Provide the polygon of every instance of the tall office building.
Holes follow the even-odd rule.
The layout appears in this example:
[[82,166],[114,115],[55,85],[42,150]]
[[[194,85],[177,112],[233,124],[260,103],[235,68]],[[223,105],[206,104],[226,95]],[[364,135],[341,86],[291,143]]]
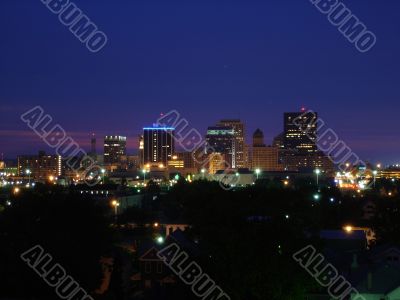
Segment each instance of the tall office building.
[[228,164],[232,167],[230,168],[235,168],[236,165],[235,160],[235,139],[234,130],[232,127],[222,126],[211,126],[213,127],[208,127],[206,136],[206,140],[207,148],[206,150],[208,154],[217,153],[223,154]]
[[266,146],[264,143],[264,136],[263,132],[258,128],[253,135],[253,145],[252,150],[251,161],[252,169],[259,169],[263,171],[279,171],[283,169],[279,163],[279,159],[278,154],[280,149],[276,147]]
[[234,130],[234,142],[232,156],[232,168],[246,168],[247,164],[245,152],[245,128],[244,124],[238,119],[224,119],[217,123],[217,126],[221,126],[230,127]]
[[167,163],[172,157],[175,151],[175,144],[173,135],[175,129],[171,127],[160,127],[154,126],[152,127],[147,127],[143,128],[143,158],[144,164],[161,163],[167,166]]
[[298,153],[303,154],[307,154],[314,153],[318,150],[316,145],[317,131],[317,113],[307,113],[303,112],[292,112],[284,113],[284,149],[295,149]]
[[104,141],[104,163],[108,165],[117,164],[121,163],[121,158],[126,155],[126,137],[124,136],[105,136]]

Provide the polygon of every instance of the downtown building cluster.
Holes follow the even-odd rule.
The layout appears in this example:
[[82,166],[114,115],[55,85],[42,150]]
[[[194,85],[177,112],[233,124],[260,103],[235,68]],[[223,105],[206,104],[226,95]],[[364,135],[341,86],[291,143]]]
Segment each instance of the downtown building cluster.
[[[246,128],[245,123],[238,119],[222,119],[214,125],[208,127],[204,136],[204,146],[192,152],[181,151],[181,147],[174,137],[176,129],[172,127],[164,127],[156,125],[144,128],[138,139],[139,148],[137,154],[131,156],[127,152],[127,137],[120,135],[106,135],[102,141],[103,153],[98,153],[96,136],[91,136],[91,147],[88,153],[107,175],[129,173],[133,176],[137,173],[141,177],[148,173],[148,177],[167,178],[172,174],[179,174],[183,176],[201,174],[214,175],[221,171],[247,174],[253,174],[256,170],[260,173],[283,173],[288,172],[309,173],[318,168],[329,174],[334,173],[334,166],[330,159],[319,150],[316,144],[317,134],[317,122],[310,122],[309,117],[303,110],[299,112],[283,113],[283,132],[275,137],[269,145],[265,143],[264,134],[260,129],[255,130],[250,144],[246,143]],[[15,175],[22,177],[29,175],[32,179],[43,181],[49,178],[65,178],[66,183],[77,179],[77,172],[68,168],[63,162],[66,158],[55,155],[48,155],[42,151],[37,155],[18,155]],[[300,117],[304,119],[304,124],[312,124],[306,135],[292,120]],[[80,157],[73,158],[84,167],[84,161],[79,161]],[[208,157],[203,161],[196,160],[199,156]]]

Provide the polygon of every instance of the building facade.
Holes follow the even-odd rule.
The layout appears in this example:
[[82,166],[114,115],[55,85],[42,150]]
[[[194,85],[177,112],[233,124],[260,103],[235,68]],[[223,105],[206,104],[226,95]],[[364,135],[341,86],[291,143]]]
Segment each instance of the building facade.
[[33,179],[44,181],[48,179],[51,176],[56,177],[62,175],[62,160],[61,156],[57,155],[47,155],[44,151],[40,151],[37,155],[25,155],[17,157],[18,163],[18,175],[20,176],[29,177]]
[[279,148],[275,147],[267,146],[264,143],[264,136],[263,132],[258,128],[253,135],[253,144],[251,154],[251,165],[253,170],[258,169],[262,171],[280,171],[284,168],[279,163]]
[[126,155],[126,140],[127,140],[125,136],[105,136],[104,141],[104,164],[109,165],[115,164],[119,164],[121,162],[121,158]]
[[207,154],[217,153],[221,154],[225,157],[226,161],[230,166],[231,168],[235,168],[236,163],[235,160],[235,139],[234,130],[232,127],[222,126],[215,126],[211,127],[208,127],[207,131],[206,140],[207,149],[206,150]]
[[217,126],[231,127],[234,131],[234,143],[233,148],[234,150],[232,154],[233,157],[232,162],[232,168],[236,169],[243,168],[248,168],[248,163],[246,159],[245,150],[245,124],[238,119],[225,119],[218,122]]
[[316,145],[317,133],[317,113],[305,112],[288,112],[284,114],[284,136],[283,145],[285,149],[294,149],[298,151],[298,153],[303,154],[315,153],[318,150]]
[[174,133],[174,128],[168,127],[155,127],[147,127],[143,128],[143,163],[146,164],[162,163],[166,166],[168,161],[171,160],[173,155],[175,151],[175,143],[173,135]]

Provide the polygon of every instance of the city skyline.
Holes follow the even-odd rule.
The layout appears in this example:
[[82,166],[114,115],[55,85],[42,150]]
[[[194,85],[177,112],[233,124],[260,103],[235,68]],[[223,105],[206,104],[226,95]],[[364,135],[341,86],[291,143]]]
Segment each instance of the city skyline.
[[[399,3],[395,1],[365,5],[352,0],[351,7],[376,35],[378,39],[376,46],[362,55],[308,2],[291,1],[291,6],[274,0],[262,3],[238,1],[234,6],[215,3],[186,5],[177,1],[162,6],[157,2],[139,2],[116,5],[101,1],[95,5],[82,1],[76,1],[110,37],[109,42],[102,51],[93,55],[70,34],[40,2],[18,2],[6,0],[1,3],[0,33],[3,39],[0,62],[3,71],[0,75],[0,151],[8,158],[24,153],[35,153],[44,146],[19,119],[20,114],[36,105],[41,105],[84,149],[89,149],[88,135],[94,132],[98,137],[116,133],[128,136],[128,150],[132,151],[136,144],[132,138],[139,134],[141,126],[156,119],[160,113],[176,109],[200,132],[221,118],[239,118],[247,123],[247,138],[258,128],[263,130],[267,144],[281,131],[281,112],[295,111],[302,106],[316,111],[359,156],[371,161],[380,160],[385,163],[397,163],[400,144],[396,122],[399,93],[396,80],[400,62],[396,55],[400,49],[397,30]],[[111,13],[120,18],[108,18]]]
[[[103,153],[102,144],[103,139],[109,136],[122,136],[126,137],[126,155],[139,155],[139,143],[140,137],[145,129],[149,129],[151,126],[142,125],[137,132],[133,134],[128,130],[123,130],[110,132],[108,129],[104,135],[93,132],[88,132],[79,134],[75,132],[73,133],[65,132],[71,137],[88,153],[91,153],[93,140],[94,137],[100,145],[101,144],[96,153]],[[44,151],[50,154],[54,154],[54,149],[46,145],[35,132],[29,130],[23,138],[31,138],[33,142],[31,145],[30,152],[21,152],[17,149],[14,156],[7,156],[7,153],[1,153],[6,160],[14,160],[21,155],[35,155],[39,151]],[[303,105],[298,111],[282,112],[281,119],[283,118],[281,131],[271,135],[264,137],[265,144],[269,146],[273,145],[273,139],[284,132],[285,124],[285,115],[288,114],[300,115],[306,111],[306,109]],[[264,132],[263,126],[258,126],[252,131],[248,128],[245,120],[239,119],[232,119],[244,123],[245,127],[244,135],[245,139],[245,144],[249,148],[252,144],[253,133],[260,129]],[[385,165],[394,165],[399,163],[400,159],[391,161],[377,157],[374,161],[374,159],[369,160],[364,158],[366,161],[373,163],[381,163]],[[210,122],[211,125],[199,130],[196,128],[202,135],[203,140],[206,141],[208,129],[212,127],[221,120],[221,117],[214,122],[215,123]],[[184,151],[183,150],[178,141],[176,144],[176,152]],[[353,143],[345,141],[349,146]],[[144,124],[152,124],[148,122]]]

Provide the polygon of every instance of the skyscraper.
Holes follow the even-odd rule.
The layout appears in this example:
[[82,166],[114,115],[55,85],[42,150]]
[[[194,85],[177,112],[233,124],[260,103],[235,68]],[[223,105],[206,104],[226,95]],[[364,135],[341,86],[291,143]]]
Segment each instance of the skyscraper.
[[284,149],[290,149],[297,150],[298,153],[303,154],[307,154],[314,153],[318,150],[316,145],[317,131],[317,127],[316,123],[317,119],[317,113],[305,112],[288,112],[284,114]]
[[232,168],[246,168],[247,164],[245,152],[245,128],[244,124],[238,119],[224,119],[217,123],[217,126],[223,126],[232,128],[234,131],[234,142],[232,156]]
[[126,137],[124,136],[105,136],[104,141],[104,163],[107,164],[117,164],[121,162],[121,157],[126,155]]
[[173,134],[175,129],[171,127],[160,127],[155,126],[151,127],[143,127],[143,156],[144,164],[158,163],[162,163],[166,166],[169,159],[170,161],[175,151],[175,144]]
[[206,136],[206,140],[207,148],[206,150],[208,154],[215,153],[219,153],[223,155],[227,161],[231,168],[235,168],[235,139],[234,130],[232,127],[224,126],[211,126],[213,127],[208,127]]

